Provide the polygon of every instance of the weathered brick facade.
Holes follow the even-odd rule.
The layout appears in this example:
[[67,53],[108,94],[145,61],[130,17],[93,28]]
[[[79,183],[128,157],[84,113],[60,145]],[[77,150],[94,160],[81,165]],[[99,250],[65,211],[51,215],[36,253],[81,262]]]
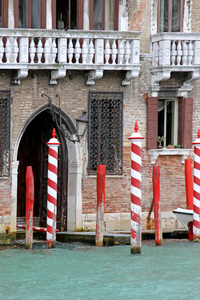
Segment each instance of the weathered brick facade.
[[[11,153],[10,160],[11,174],[9,178],[0,178],[0,231],[5,233],[6,227],[16,223],[12,218],[17,215],[17,199],[15,198],[18,174],[12,175],[12,163],[18,161],[18,153],[20,142],[28,125],[41,113],[43,107],[49,104],[48,99],[40,95],[45,94],[52,98],[54,106],[59,107],[59,99],[55,96],[58,94],[60,98],[60,108],[71,120],[75,125],[75,119],[79,117],[82,110],[88,110],[89,91],[104,92],[123,92],[123,172],[122,176],[111,175],[106,177],[106,203],[105,207],[107,230],[130,230],[130,199],[131,147],[128,137],[133,133],[135,121],[138,120],[139,130],[144,139],[142,146],[142,196],[143,230],[146,226],[146,217],[151,205],[152,197],[152,176],[153,164],[148,149],[156,148],[155,143],[147,145],[147,131],[149,127],[156,129],[157,123],[152,126],[154,120],[148,119],[147,102],[152,99],[157,99],[151,89],[152,80],[151,75],[152,59],[152,52],[150,40],[152,21],[152,3],[157,1],[127,0],[129,31],[141,31],[141,45],[140,62],[141,66],[139,76],[133,79],[130,85],[122,86],[122,82],[125,77],[125,70],[105,71],[102,78],[96,80],[95,85],[87,86],[86,83],[88,70],[67,70],[65,78],[59,78],[56,85],[49,85],[50,71],[46,70],[29,71],[27,78],[23,79],[19,85],[11,85],[13,74],[11,70],[0,70],[0,90],[10,90],[12,99],[11,114]],[[68,219],[73,218],[74,222],[72,228],[77,229],[95,229],[96,197],[96,176],[88,176],[88,147],[86,134],[82,140],[81,147],[67,143],[69,156],[68,191],[67,199]],[[161,176],[161,209],[163,213],[163,228],[173,229],[181,226],[171,212],[177,207],[186,208],[184,165],[184,155],[172,155],[169,151],[167,155],[159,155],[155,164],[160,166]],[[199,97],[200,91],[199,85],[200,79],[192,82],[193,88],[183,99],[193,99],[192,133],[188,145],[196,138],[197,132],[200,127],[200,101]],[[198,12],[199,2],[193,0],[191,21],[192,27],[192,32],[199,33],[200,29]],[[192,107],[187,106],[187,110],[184,111],[185,115],[180,117],[191,124],[190,119]],[[173,87],[174,83],[169,80],[163,81],[162,86]],[[190,148],[187,157],[193,159],[193,152]],[[76,208],[79,212],[79,217],[74,217]],[[156,132],[151,129],[152,140]],[[80,182],[74,174],[80,175]],[[153,109],[153,105],[149,105],[149,110]],[[185,134],[183,129],[180,134]],[[73,170],[75,164],[76,170]]]

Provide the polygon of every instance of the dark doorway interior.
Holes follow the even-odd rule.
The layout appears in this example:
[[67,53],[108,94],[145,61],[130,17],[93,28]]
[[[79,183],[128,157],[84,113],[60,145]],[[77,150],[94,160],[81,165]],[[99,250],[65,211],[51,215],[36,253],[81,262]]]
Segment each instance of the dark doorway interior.
[[25,217],[25,212],[26,184],[25,178],[27,166],[32,166],[34,176],[35,190],[34,217],[39,217],[39,225],[46,228],[47,202],[47,181],[48,159],[48,147],[46,144],[52,136],[52,131],[54,127],[56,130],[57,138],[61,144],[59,147],[58,156],[58,184],[57,191],[58,189],[57,198],[57,228],[62,231],[67,230],[67,161],[68,163],[67,154],[67,148],[65,139],[54,123],[49,109],[47,109],[34,118],[34,120],[29,124],[24,133],[19,146],[18,155],[19,164],[18,175],[17,211],[17,217]]

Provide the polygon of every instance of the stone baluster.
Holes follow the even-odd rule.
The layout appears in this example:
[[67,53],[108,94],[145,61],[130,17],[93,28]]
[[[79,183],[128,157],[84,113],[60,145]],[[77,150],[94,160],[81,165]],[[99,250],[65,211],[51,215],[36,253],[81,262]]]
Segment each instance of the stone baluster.
[[0,37],[0,63],[2,63],[3,55],[4,52],[3,41],[2,39],[4,38]]
[[81,51],[79,39],[78,37],[75,45],[75,52],[76,64],[79,64],[79,62]]
[[112,52],[112,64],[115,64],[116,63],[117,51],[116,42],[117,41],[113,40],[111,54]]
[[105,64],[109,64],[110,55],[111,51],[110,46],[110,42],[107,38],[105,46]]
[[131,53],[130,44],[128,40],[126,41],[125,50],[125,64],[129,64],[130,57]]
[[118,64],[122,64],[123,63],[124,53],[125,52],[124,49],[124,41],[123,40],[119,40],[118,53]]
[[189,48],[188,53],[189,51],[188,56],[188,65],[191,65],[193,61],[194,52],[193,49],[193,45],[192,41],[189,41],[189,43],[188,50]]
[[140,63],[139,59],[140,47],[140,41],[136,39],[135,39],[131,41],[130,46],[130,51],[131,49],[130,56],[131,54],[130,60],[130,64],[138,64]]
[[29,52],[30,52],[30,56],[31,62],[29,63],[34,63],[34,61],[36,49],[34,41],[34,38],[31,39],[31,40]]
[[9,63],[10,63],[11,51],[11,46],[10,39],[8,36],[7,38],[5,50],[6,56],[6,62]]
[[67,61],[67,38],[59,38],[58,41],[58,62],[61,63],[66,63]]
[[174,65],[175,65],[176,56],[177,52],[176,49],[176,45],[175,41],[172,42],[171,57],[171,64]]
[[91,38],[89,45],[89,64],[92,64],[93,63],[94,51],[95,51],[94,48],[93,40]]
[[187,65],[188,51],[188,42],[186,41],[181,42],[183,43],[183,50],[182,63],[184,66]]
[[72,38],[70,38],[68,48],[68,57],[70,65],[72,62],[73,55],[74,51],[73,47]]
[[29,40],[28,37],[20,37],[19,40],[19,62],[22,63],[28,63],[28,44]]
[[[193,53],[194,51],[193,59],[193,64],[195,65],[199,65],[200,59],[200,40],[196,40],[197,41],[194,41]],[[189,62],[188,63],[189,65]]]
[[88,49],[87,40],[85,39],[83,39],[82,50],[82,63],[85,64],[86,64],[86,61],[88,53]]
[[181,64],[182,52],[181,41],[178,41],[177,50],[177,65],[180,65]]
[[95,42],[95,64],[103,64],[104,62],[104,40],[99,38],[100,39],[96,39]]
[[17,37],[14,37],[13,48],[13,63],[17,63],[17,59],[19,51],[18,42],[17,41]]
[[41,38],[39,38],[37,48],[37,55],[39,65],[41,62],[41,60],[43,52],[42,42]]
[[47,37],[45,43],[44,47],[44,51],[45,63],[49,63],[49,61],[51,49],[50,45],[51,45],[49,37],[48,39]]
[[56,63],[55,62],[57,51],[56,43],[55,38],[53,38],[51,48],[52,59],[52,63]]

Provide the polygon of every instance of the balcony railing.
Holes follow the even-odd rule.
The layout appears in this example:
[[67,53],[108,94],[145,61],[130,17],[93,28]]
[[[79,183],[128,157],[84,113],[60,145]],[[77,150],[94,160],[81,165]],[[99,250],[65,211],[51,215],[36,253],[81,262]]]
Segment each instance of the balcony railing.
[[71,31],[58,30],[6,29],[0,29],[0,69],[17,69],[18,73],[15,79],[16,83],[22,78],[27,76],[29,69],[36,70],[47,69],[51,70],[51,83],[54,84],[58,78],[64,77],[67,70],[86,70],[90,71],[87,83],[94,84],[94,80],[102,76],[104,70],[123,70],[127,71],[127,76],[123,83],[128,84],[130,79],[138,75],[140,68],[139,60],[140,50],[140,33],[132,32],[102,31],[83,31],[69,30]]
[[[168,75],[170,76],[170,72],[174,71],[177,72],[193,72],[193,79],[198,79],[195,77],[199,76],[200,58],[200,34],[188,33],[159,33],[161,34],[152,35],[151,39],[152,43],[152,52],[153,58],[152,67],[152,71],[155,75],[154,81],[165,80]],[[157,76],[156,77],[156,72],[160,74]]]

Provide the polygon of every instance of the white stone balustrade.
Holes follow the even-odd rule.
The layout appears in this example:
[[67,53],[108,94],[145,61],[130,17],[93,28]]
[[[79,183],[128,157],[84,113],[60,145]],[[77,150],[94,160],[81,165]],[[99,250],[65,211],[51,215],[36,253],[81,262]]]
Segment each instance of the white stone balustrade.
[[186,33],[159,33],[161,34],[152,35],[151,39],[152,43],[153,67],[162,66],[193,66],[200,65],[200,34]]
[[103,73],[104,70],[121,70],[130,72],[124,84],[127,84],[130,79],[138,76],[140,68],[139,60],[140,52],[140,33],[134,32],[100,31],[81,31],[71,30],[67,31],[61,30],[6,29],[0,29],[0,69],[13,69],[18,70],[18,76],[14,79],[20,82],[19,73],[19,69],[31,70],[48,69],[52,71],[52,78],[51,83],[56,83],[56,80],[65,76],[66,70],[85,70],[92,71],[93,75],[89,78],[95,81],[94,71],[101,71],[97,74]]
[[152,80],[151,84],[152,88],[156,91],[160,81],[167,80],[171,77],[171,72],[189,72],[192,74],[189,80],[183,84],[189,88],[189,86],[192,81],[198,79],[200,76],[200,34],[196,33],[174,33],[166,32],[157,34],[151,36],[152,52],[152,65],[151,69],[152,75]]

